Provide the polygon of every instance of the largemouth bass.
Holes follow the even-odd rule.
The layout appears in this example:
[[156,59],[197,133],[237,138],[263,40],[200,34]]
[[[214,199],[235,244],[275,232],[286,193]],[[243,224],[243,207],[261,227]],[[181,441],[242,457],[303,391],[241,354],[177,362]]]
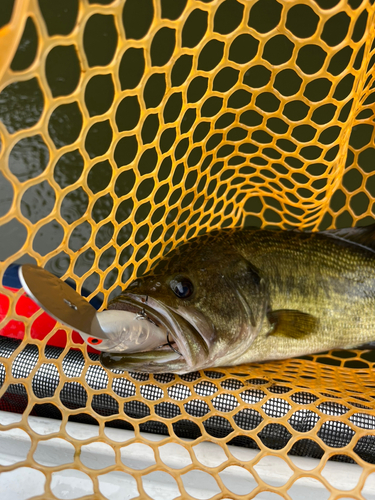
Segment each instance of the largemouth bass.
[[180,246],[160,261],[151,273],[133,282],[126,291],[111,302],[108,309],[116,309],[140,314],[167,333],[167,342],[156,348],[135,353],[101,353],[101,362],[105,367],[136,371],[185,373],[200,369],[279,359],[336,349],[354,348],[375,340],[375,225],[364,228],[344,229],[313,233],[251,229],[225,230],[198,237]]

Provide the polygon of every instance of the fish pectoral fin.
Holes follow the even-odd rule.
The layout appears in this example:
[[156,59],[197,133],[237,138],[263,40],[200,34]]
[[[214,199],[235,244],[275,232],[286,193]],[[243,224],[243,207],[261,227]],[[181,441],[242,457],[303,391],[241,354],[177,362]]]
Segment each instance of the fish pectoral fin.
[[280,310],[270,311],[267,315],[268,319],[272,326],[272,328],[268,334],[269,335],[274,335],[288,337],[298,339],[303,338],[308,335],[312,334],[317,330],[318,324],[318,319],[313,315],[296,310]]

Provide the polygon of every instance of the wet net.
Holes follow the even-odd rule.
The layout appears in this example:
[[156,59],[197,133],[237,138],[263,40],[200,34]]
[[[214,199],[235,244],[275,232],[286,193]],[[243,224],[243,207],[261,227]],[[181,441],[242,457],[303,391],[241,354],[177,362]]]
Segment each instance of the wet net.
[[[371,224],[374,220],[375,178],[374,109],[375,97],[374,2],[325,0],[291,2],[271,0],[59,0],[3,0],[0,5],[0,279],[11,263],[35,262],[100,299],[105,304],[176,244],[213,229],[246,225],[313,230]],[[95,354],[64,326],[47,320],[38,308],[22,309],[23,291],[3,285],[0,313],[0,489],[21,498],[155,498],[218,498],[298,499],[314,488],[318,498],[373,499],[375,488],[375,406],[374,354],[370,351],[339,351],[276,362],[204,371],[180,376],[168,374],[152,375],[104,370]],[[17,474],[22,473],[29,490],[22,493]]]

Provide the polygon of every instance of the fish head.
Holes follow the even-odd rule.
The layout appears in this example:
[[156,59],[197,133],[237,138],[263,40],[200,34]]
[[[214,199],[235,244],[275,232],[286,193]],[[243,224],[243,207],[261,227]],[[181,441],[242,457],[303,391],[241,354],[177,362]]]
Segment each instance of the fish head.
[[249,347],[259,332],[265,314],[266,304],[266,295],[265,284],[256,269],[234,249],[207,243],[196,247],[190,245],[182,245],[177,251],[163,259],[152,273],[136,280],[119,296],[109,304],[109,309],[119,309],[135,312],[141,311],[150,320],[167,332],[167,343],[156,350],[146,351],[131,354],[121,353],[102,354],[101,362],[107,367],[138,371],[184,373],[208,367],[229,365]]

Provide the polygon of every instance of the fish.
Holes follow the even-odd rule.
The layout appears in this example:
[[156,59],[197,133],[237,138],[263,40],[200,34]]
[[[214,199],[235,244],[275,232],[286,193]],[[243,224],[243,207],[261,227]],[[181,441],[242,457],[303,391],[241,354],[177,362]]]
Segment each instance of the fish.
[[117,310],[140,314],[165,332],[166,342],[151,349],[123,353],[101,352],[100,359],[102,365],[110,369],[156,373],[167,372],[181,374],[208,368],[231,366],[289,358],[335,349],[351,349],[375,341],[375,225],[365,227],[311,232],[296,230],[272,230],[253,228],[220,230],[201,235],[178,246],[159,261],[150,272],[132,282],[127,289],[108,304],[108,310]]

